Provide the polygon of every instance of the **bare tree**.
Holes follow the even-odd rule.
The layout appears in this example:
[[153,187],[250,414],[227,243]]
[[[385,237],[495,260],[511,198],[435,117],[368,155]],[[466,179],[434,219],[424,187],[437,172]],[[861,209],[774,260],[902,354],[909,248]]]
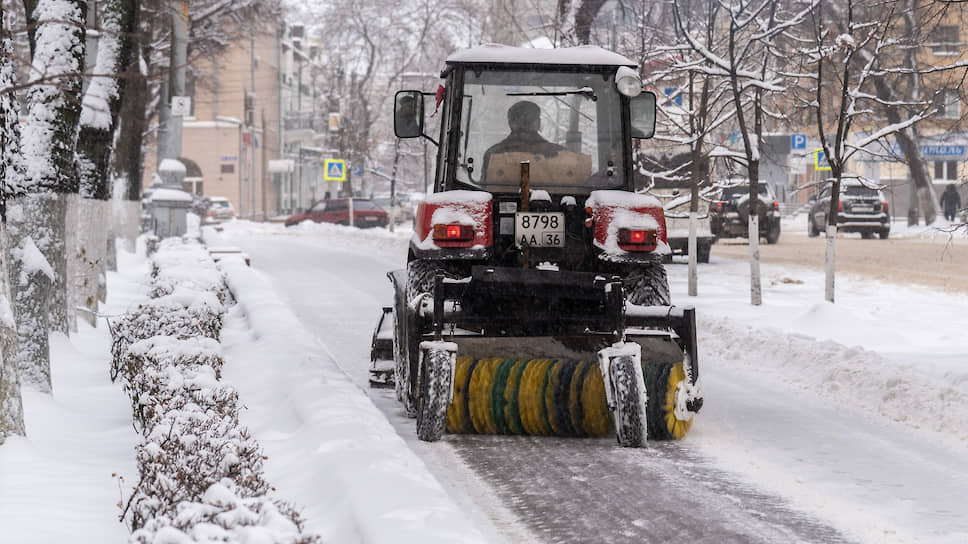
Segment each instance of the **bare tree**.
[[[890,136],[909,131],[915,124],[931,115],[934,110],[930,105],[918,102],[908,103],[885,100],[869,90],[876,85],[875,78],[882,60],[898,53],[898,3],[886,4],[861,0],[846,0],[842,3],[827,3],[822,0],[812,19],[812,44],[804,51],[803,64],[810,69],[801,75],[801,91],[806,93],[798,98],[814,113],[820,142],[830,167],[831,196],[829,208],[826,213],[825,300],[835,302],[835,245],[841,181],[846,173],[849,161],[856,153]],[[914,111],[894,122],[858,137],[853,134],[854,127],[861,124],[879,125],[875,112],[884,108],[895,110],[901,106],[911,107]]]

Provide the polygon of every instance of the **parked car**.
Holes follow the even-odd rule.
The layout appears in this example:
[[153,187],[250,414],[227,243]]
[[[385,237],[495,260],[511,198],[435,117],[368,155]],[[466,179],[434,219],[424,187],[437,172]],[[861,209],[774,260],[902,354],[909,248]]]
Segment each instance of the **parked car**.
[[[883,239],[888,239],[890,231],[890,219],[887,200],[881,191],[875,187],[866,185],[856,178],[845,178],[841,180],[837,220],[838,232],[858,232],[866,239],[873,238],[876,233]],[[827,183],[817,197],[811,197],[811,207],[808,216],[808,235],[813,237],[818,235],[825,230],[831,197],[831,184]]]
[[236,218],[236,213],[230,201],[225,197],[216,196],[206,197],[208,201],[208,206],[204,218],[204,223],[218,223],[230,220]]
[[352,212],[354,226],[363,228],[372,227],[384,227],[388,225],[389,217],[385,210],[369,199],[357,198],[336,198],[320,200],[314,203],[304,212],[295,214],[286,219],[285,223],[286,227],[308,220],[320,223],[324,222],[345,225],[350,225]]
[[[395,219],[397,223],[405,223],[412,222],[414,218],[413,210],[408,201],[408,195],[404,194],[398,194],[394,196],[396,201],[395,212]],[[376,195],[371,200],[389,213],[393,207],[390,195]]]
[[[710,206],[711,228],[713,235],[721,238],[748,237],[748,222],[750,210],[755,206],[750,204],[749,193],[749,180],[731,180],[719,184],[723,186]],[[761,180],[758,184],[758,197],[755,208],[759,218],[759,236],[766,239],[768,244],[775,244],[779,239],[781,231],[779,205],[769,184]]]
[[[688,255],[689,217],[689,212],[691,201],[691,190],[686,186],[675,187],[668,184],[651,188],[647,193],[658,198],[663,205],[666,221],[667,241],[673,254]],[[708,200],[705,198],[709,188],[705,188],[701,193],[698,205],[696,234],[697,242],[696,250],[698,263],[709,263],[711,247],[717,239],[712,231]]]

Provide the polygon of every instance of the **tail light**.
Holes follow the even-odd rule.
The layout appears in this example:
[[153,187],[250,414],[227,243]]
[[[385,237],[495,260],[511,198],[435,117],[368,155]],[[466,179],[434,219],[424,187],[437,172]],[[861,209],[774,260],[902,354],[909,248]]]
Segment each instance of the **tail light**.
[[473,240],[474,236],[474,230],[472,226],[466,225],[456,225],[438,224],[433,226],[433,236],[435,241],[463,242]]
[[773,204],[773,209],[775,210],[779,210],[779,205],[778,201],[774,201]]
[[724,207],[724,203],[721,201],[717,201],[713,203],[714,210],[717,212],[722,212]]
[[210,210],[206,211],[206,216],[209,217],[214,217],[215,215],[215,214],[214,210]]
[[882,200],[881,206],[883,213],[888,213],[888,203],[885,199],[883,202]]
[[843,201],[838,201],[838,211],[842,212],[843,210]]
[[644,246],[649,246],[654,247],[657,243],[657,231],[649,229],[635,229],[621,228],[619,231],[619,244],[625,245]]

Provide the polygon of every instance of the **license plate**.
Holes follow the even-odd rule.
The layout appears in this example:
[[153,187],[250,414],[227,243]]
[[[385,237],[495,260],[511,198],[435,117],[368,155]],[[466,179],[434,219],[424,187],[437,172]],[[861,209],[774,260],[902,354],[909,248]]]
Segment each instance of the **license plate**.
[[564,214],[560,212],[534,213],[528,212],[517,212],[515,218],[515,241],[517,247],[564,247]]
[[369,216],[362,218],[366,221],[376,221],[377,219],[377,217],[372,216]]
[[863,213],[869,213],[873,211],[873,207],[871,206],[854,206],[850,209],[854,212]]

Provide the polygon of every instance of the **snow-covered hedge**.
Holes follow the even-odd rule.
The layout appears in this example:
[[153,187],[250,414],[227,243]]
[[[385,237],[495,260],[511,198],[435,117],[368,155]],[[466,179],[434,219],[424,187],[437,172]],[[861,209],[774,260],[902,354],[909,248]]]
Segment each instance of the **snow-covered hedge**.
[[157,251],[151,259],[152,298],[174,293],[176,287],[190,288],[199,291],[207,291],[216,295],[221,303],[229,302],[230,294],[214,261],[202,244],[191,238],[169,238],[159,242]]
[[271,489],[264,476],[262,448],[239,422],[240,403],[236,391],[220,381],[222,361],[219,339],[228,291],[212,259],[198,242],[170,239],[161,242],[152,258],[151,282],[153,299],[139,305],[113,325],[112,377],[119,377],[132,402],[135,426],[145,437],[136,450],[140,478],[125,506],[125,518],[132,531],[130,543],[173,543],[248,542],[291,544],[319,543],[319,536],[303,534],[301,517],[290,504],[268,496]]
[[219,341],[225,309],[214,293],[178,286],[169,294],[143,302],[112,324],[113,343],[112,348],[112,379],[115,379],[122,369],[128,348],[132,343],[159,335],[183,338],[204,337]]

